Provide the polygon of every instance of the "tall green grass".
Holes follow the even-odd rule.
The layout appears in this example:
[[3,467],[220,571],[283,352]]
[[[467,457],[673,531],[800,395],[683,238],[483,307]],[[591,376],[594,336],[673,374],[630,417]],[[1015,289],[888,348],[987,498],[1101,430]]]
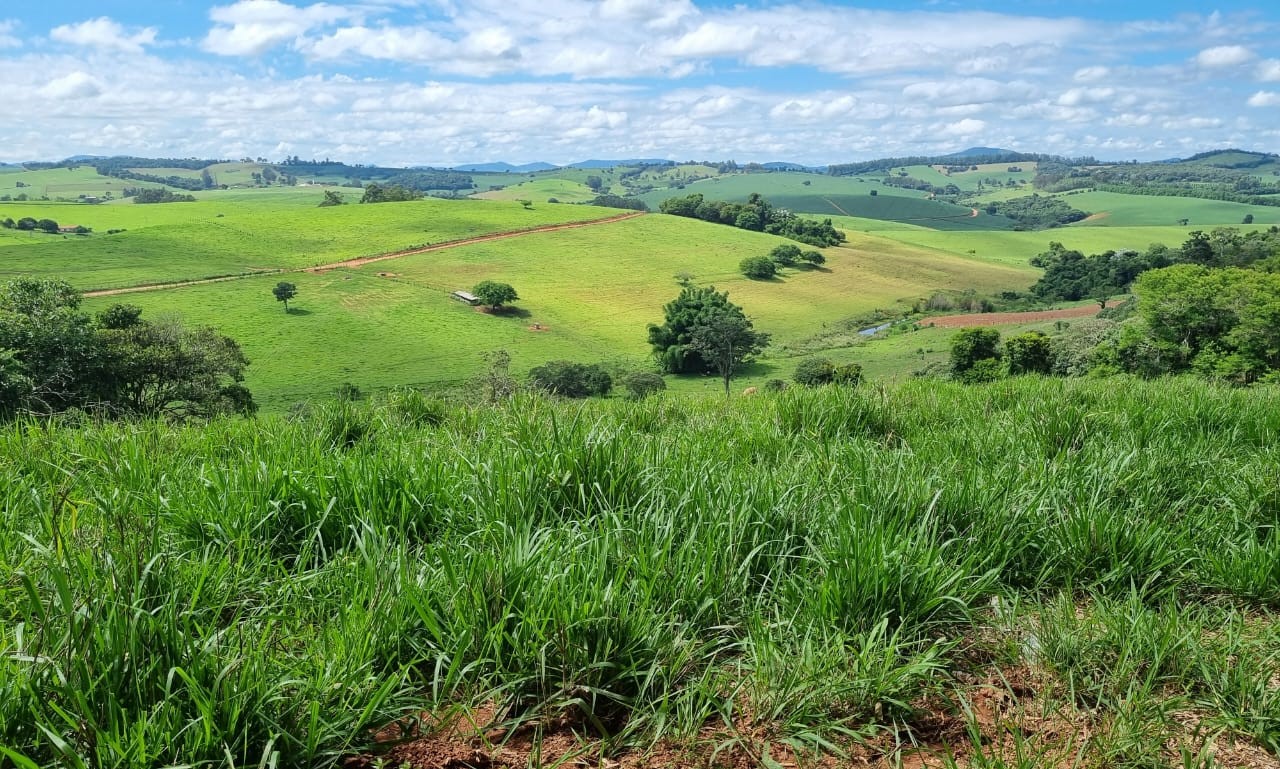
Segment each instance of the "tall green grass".
[[[1013,655],[1057,674],[1074,706],[1102,712],[1112,765],[1142,765],[1168,736],[1170,701],[1201,709],[1216,727],[1280,749],[1276,604],[1280,390],[1228,390],[1203,383],[1018,379],[974,388],[920,381],[895,389],[791,390],[773,397],[559,403],[526,395],[499,409],[444,406],[407,392],[374,405],[332,404],[292,416],[178,427],[158,423],[18,422],[0,435],[0,765],[89,767],[164,766],[330,766],[369,747],[376,729],[394,720],[489,702],[511,724],[567,717],[611,752],[696,735],[708,725],[755,723],[794,745],[832,750],[864,728],[909,726],[922,697],[944,691],[978,638],[1002,632]],[[990,611],[993,604],[1019,607],[1016,619]]]

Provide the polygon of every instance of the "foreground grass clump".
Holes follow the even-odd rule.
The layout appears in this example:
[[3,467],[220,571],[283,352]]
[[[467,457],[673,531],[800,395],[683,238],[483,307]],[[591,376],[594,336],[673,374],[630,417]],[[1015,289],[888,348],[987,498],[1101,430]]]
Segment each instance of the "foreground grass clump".
[[794,746],[835,750],[856,733],[909,730],[929,701],[962,701],[965,678],[1020,666],[1046,678],[1046,692],[1090,719],[1083,750],[1100,765],[1160,765],[1184,709],[1209,733],[1234,735],[1272,753],[1280,748],[1276,599],[1280,592],[1280,489],[1274,473],[1280,434],[1280,391],[1231,391],[1196,382],[1063,381],[1020,379],[971,388],[920,381],[894,390],[823,388],[734,401],[682,399],[565,403],[523,396],[509,408],[452,408],[404,392],[377,407],[343,402],[293,416],[175,428],[159,423],[16,423],[0,437],[0,766],[328,766],[369,748],[374,731],[397,719],[486,703],[505,721],[544,724],[565,716],[609,754],[697,736],[708,728],[753,729]]

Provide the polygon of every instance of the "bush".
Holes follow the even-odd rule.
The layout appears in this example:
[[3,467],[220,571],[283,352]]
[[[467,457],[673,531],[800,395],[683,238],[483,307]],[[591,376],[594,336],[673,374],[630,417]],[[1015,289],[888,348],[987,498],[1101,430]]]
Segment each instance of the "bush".
[[766,280],[775,277],[777,270],[777,265],[771,258],[759,257],[749,257],[743,260],[739,265],[740,269],[744,276],[754,280]]
[[584,364],[561,360],[548,362],[531,370],[530,381],[533,386],[549,393],[571,398],[580,398],[595,395],[606,395],[612,388],[612,377],[599,364]]
[[829,384],[834,380],[836,368],[834,363],[830,360],[825,358],[812,358],[803,361],[797,365],[793,378],[798,384],[813,387]]
[[639,400],[666,389],[667,385],[662,376],[653,372],[637,371],[624,376],[623,383],[631,399]]
[[789,388],[787,382],[781,379],[774,378],[766,381],[761,389],[766,392],[775,393],[784,391]]
[[772,249],[769,255],[770,259],[776,263],[779,267],[790,267],[795,265],[801,258],[802,254],[801,250],[798,246],[791,244],[783,244]]
[[1000,334],[997,329],[985,327],[971,327],[960,329],[953,337],[951,343],[950,363],[953,376],[962,381],[972,381],[964,375],[983,361],[992,360],[998,363],[1001,355],[1000,348]]
[[862,367],[856,363],[850,363],[841,365],[835,367],[833,371],[832,382],[836,384],[853,387],[859,385],[862,379]]

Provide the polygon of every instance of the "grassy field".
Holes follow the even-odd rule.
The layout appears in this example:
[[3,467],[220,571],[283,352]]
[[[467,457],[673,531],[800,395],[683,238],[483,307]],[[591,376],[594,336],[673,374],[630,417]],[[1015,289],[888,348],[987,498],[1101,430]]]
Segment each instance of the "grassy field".
[[[943,288],[991,291],[1033,283],[1035,270],[991,264],[856,233],[845,247],[826,249],[827,263],[822,270],[790,270],[776,281],[760,282],[743,279],[736,266],[745,255],[767,253],[781,238],[671,216],[652,215],[591,228],[536,234],[423,254],[323,274],[297,273],[288,278],[298,285],[297,312],[285,315],[269,293],[277,275],[123,297],[152,315],[176,310],[193,323],[214,324],[241,343],[252,361],[247,383],[268,409],[281,409],[300,399],[325,395],[346,380],[370,390],[405,384],[439,386],[461,383],[484,370],[483,353],[505,348],[511,355],[513,372],[521,376],[538,363],[557,358],[608,362],[627,368],[650,366],[644,332],[649,323],[661,321],[662,307],[679,293],[675,274],[689,272],[696,283],[723,289],[781,344],[819,332],[824,324],[883,308],[902,310],[914,300]],[[487,278],[510,282],[520,292],[519,315],[496,316],[480,313],[447,295]],[[747,381],[789,374],[794,362],[789,359],[757,366]],[[713,379],[694,378],[675,385],[689,391],[715,386]],[[106,297],[89,300],[89,309],[98,310],[122,298]],[[579,207],[550,207],[554,210],[584,210]]]
[[[0,251],[4,256],[0,279],[20,275],[59,277],[84,290],[177,281],[284,268],[297,268],[503,231],[613,216],[618,210],[542,203],[528,210],[513,202],[423,200],[413,202],[316,208],[321,192],[282,188],[278,190],[207,192],[195,203],[84,206],[43,204],[0,204],[0,216],[48,218],[93,227],[94,236],[68,238],[0,230]],[[127,232],[106,236],[106,229],[124,228]]]
[[497,190],[477,193],[472,196],[479,199],[511,201],[521,199],[528,199],[538,203],[546,202],[551,196],[563,203],[575,203],[593,200],[598,194],[583,184],[571,180],[555,178],[544,178],[526,181]]
[[[892,388],[801,390],[754,398],[679,398],[560,404],[524,396],[503,408],[445,407],[402,393],[377,408],[336,404],[306,414],[197,425],[17,423],[0,433],[0,746],[13,767],[166,766],[274,767],[439,766],[615,765],[629,767],[745,766],[1128,767],[1274,767],[1280,746],[1280,547],[1275,476],[1280,390],[1230,390],[1195,381],[1069,381],[1022,378],[980,387],[923,381]],[[421,738],[392,739],[420,719]]]
[[1093,213],[1094,217],[1074,226],[1163,226],[1176,225],[1184,217],[1192,227],[1201,229],[1221,225],[1240,225],[1246,215],[1253,215],[1255,224],[1280,224],[1280,207],[1247,205],[1238,203],[1190,198],[1129,195],[1106,192],[1088,192],[1063,198],[1073,206]]
[[[82,195],[103,197],[109,192],[118,199],[126,187],[156,188],[163,186],[153,183],[118,179],[99,175],[93,166],[74,167],[32,171],[22,171],[0,174],[0,196],[26,194],[34,200],[42,197],[75,199]],[[27,186],[20,188],[19,182]],[[0,201],[0,206],[8,205]]]

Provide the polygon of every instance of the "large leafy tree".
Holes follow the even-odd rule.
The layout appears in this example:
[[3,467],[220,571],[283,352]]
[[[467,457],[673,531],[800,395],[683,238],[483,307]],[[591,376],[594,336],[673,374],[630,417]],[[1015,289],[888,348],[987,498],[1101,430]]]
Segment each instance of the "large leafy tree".
[[723,310],[708,316],[691,330],[691,345],[722,379],[727,397],[730,393],[731,378],[741,366],[749,362],[769,344],[770,334],[755,331],[750,320],[741,314]]
[[694,328],[721,311],[745,317],[741,308],[729,301],[727,292],[718,292],[712,287],[685,287],[677,298],[664,307],[665,321],[661,326],[651,324],[648,329],[648,340],[663,371],[667,373],[696,373],[711,372],[711,366],[692,345]]
[[475,285],[471,291],[481,303],[494,309],[500,308],[505,304],[518,300],[519,296],[514,288],[509,284],[489,280],[485,280]]
[[76,408],[93,410],[115,416],[140,416],[201,417],[230,412],[248,413],[254,410],[252,398],[242,383],[247,360],[236,343],[210,327],[186,328],[176,317],[148,323],[136,306],[118,305],[99,314],[97,323],[80,309],[80,295],[65,282],[22,278],[0,286],[0,411],[11,413],[20,410],[48,414]]

